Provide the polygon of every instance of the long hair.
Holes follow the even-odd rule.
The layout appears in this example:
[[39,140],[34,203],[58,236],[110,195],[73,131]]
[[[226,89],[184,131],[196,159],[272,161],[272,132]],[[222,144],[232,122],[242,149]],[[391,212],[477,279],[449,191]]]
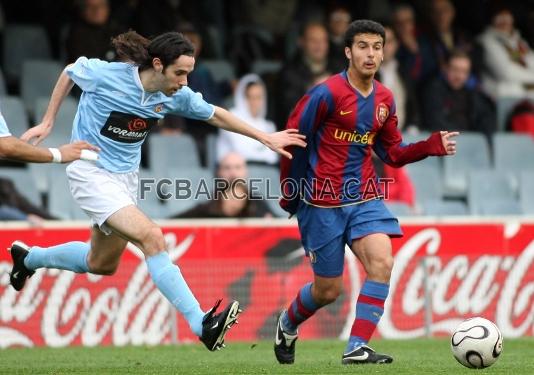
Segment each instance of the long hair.
[[163,65],[164,69],[182,55],[194,56],[194,47],[190,41],[180,33],[176,32],[168,32],[160,35],[151,40],[144,37],[134,31],[131,30],[112,39],[112,44],[116,51],[119,61],[132,62],[139,66],[139,70],[142,71],[152,67],[152,59],[159,58]]

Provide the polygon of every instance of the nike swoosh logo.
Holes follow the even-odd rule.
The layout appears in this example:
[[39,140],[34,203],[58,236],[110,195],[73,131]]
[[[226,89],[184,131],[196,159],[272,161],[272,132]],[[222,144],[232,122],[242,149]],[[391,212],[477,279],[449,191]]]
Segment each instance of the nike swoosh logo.
[[282,342],[282,338],[279,337],[279,330],[277,330],[277,335],[276,333],[275,341],[276,345],[280,345]]
[[214,329],[218,327],[219,322],[218,321],[210,328],[213,329]]
[[13,279],[17,279],[18,277],[19,271],[16,272],[12,275]]
[[352,110],[350,111],[345,111],[341,110],[340,113],[341,117],[342,116],[349,114],[353,112]]
[[361,355],[353,355],[349,357],[346,358],[348,358],[356,360],[365,360],[369,357],[369,353],[364,351],[365,352]]
[[[292,343],[296,338],[296,336],[290,337],[289,337],[282,332],[281,334],[284,336],[286,342],[286,346],[289,347],[290,347]],[[275,341],[276,345],[280,345],[282,343],[282,339],[279,335],[279,333],[282,331],[279,329],[277,329],[277,333],[275,339]]]

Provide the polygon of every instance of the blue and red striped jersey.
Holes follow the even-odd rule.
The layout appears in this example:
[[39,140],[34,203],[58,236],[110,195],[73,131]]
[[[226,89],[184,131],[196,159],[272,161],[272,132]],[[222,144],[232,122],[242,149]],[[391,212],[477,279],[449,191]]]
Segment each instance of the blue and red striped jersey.
[[411,144],[405,144],[397,127],[397,120],[394,100],[391,91],[376,80],[373,81],[373,90],[366,98],[350,85],[346,71],[333,76],[310,90],[296,105],[287,122],[287,129],[297,129],[307,137],[308,146],[304,149],[297,147],[290,148],[293,159],[284,158],[281,162],[281,183],[283,195],[280,202],[282,208],[294,215],[299,201],[303,199],[306,203],[326,207],[336,207],[378,198],[382,196],[372,162],[372,149],[386,164],[396,167],[423,159],[429,155],[446,155],[439,132],[432,134],[427,140]]

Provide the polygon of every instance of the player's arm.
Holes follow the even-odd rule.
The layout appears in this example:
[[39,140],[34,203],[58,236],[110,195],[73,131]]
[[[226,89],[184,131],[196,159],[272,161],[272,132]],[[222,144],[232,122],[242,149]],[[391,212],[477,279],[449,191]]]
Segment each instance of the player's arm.
[[[21,140],[26,142],[34,138],[33,145],[37,145],[40,143],[49,135],[53,128],[56,116],[62,103],[73,87],[74,83],[64,70],[60,75],[53,90],[46,112],[42,119],[41,123],[25,132],[21,137]],[[68,68],[73,65],[71,64],[66,67]]]
[[423,159],[429,156],[442,156],[455,154],[456,150],[456,141],[451,139],[459,134],[458,132],[450,132],[444,131],[432,133],[428,139],[419,142],[408,144],[402,142],[402,137],[397,127],[397,118],[394,109],[385,122],[378,134],[373,149],[380,158],[387,164],[394,167],[401,167],[406,164],[415,162]]
[[101,69],[109,63],[98,59],[88,59],[84,56],[80,56],[75,63],[67,65],[60,75],[51,95],[47,110],[40,124],[30,129],[22,135],[21,140],[28,141],[33,138],[37,138],[32,144],[37,145],[46,138],[53,128],[56,116],[62,103],[71,90],[74,84],[78,85],[84,92],[90,92],[95,91],[102,76]]
[[55,157],[51,149],[36,147],[24,142],[13,136],[9,136],[5,137],[0,137],[0,158],[24,162],[46,163],[53,162],[61,162],[66,163],[82,158],[82,150],[87,150],[98,151],[97,147],[91,145],[86,142],[81,141],[59,147]]
[[288,158],[292,157],[291,153],[283,149],[288,146],[296,146],[305,147],[306,145],[304,135],[298,134],[298,131],[294,129],[288,129],[283,131],[272,133],[265,133],[251,126],[228,111],[220,107],[214,106],[214,114],[208,121],[210,124],[226,130],[241,134],[257,140],[276,152]]
[[[286,125],[286,129],[298,130],[300,134],[305,135],[310,143],[315,134],[328,115],[333,109],[333,101],[329,92],[323,85],[319,85],[299,100],[289,117]],[[296,213],[301,194],[293,189],[300,189],[301,183],[306,177],[309,155],[309,147],[304,149],[292,147],[287,150],[294,156],[291,160],[283,158],[280,162],[280,179],[283,190],[283,195],[280,201],[280,206],[292,215]]]

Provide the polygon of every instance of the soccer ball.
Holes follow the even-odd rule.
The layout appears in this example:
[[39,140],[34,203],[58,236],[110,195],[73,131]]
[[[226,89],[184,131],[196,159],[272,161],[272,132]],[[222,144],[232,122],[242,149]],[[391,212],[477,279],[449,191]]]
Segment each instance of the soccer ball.
[[486,319],[479,317],[464,320],[455,330],[451,339],[451,349],[456,360],[466,367],[478,369],[488,367],[495,363],[502,351],[503,340],[502,335],[497,326],[492,322]]

